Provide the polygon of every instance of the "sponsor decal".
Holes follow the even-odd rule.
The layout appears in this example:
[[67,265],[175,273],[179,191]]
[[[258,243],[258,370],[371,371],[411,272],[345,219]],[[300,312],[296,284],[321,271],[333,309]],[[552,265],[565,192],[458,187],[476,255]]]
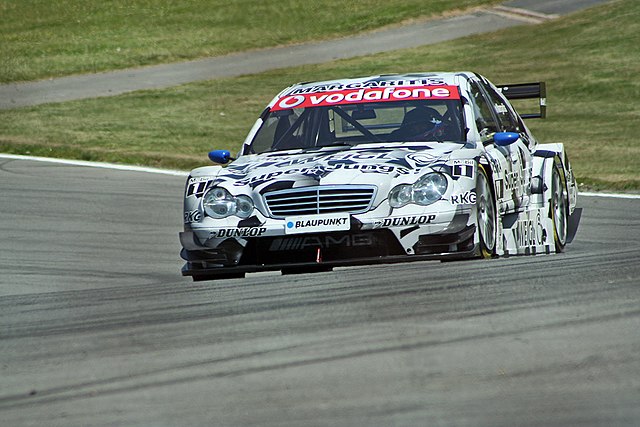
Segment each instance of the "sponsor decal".
[[377,153],[367,152],[359,153],[345,153],[327,156],[327,160],[369,160],[390,159],[394,158],[385,153]]
[[453,176],[461,177],[474,178],[475,162],[476,161],[468,159],[470,160],[453,160],[453,164],[452,173]]
[[271,172],[264,174],[243,179],[237,180],[233,183],[235,186],[239,186],[262,183],[278,177],[283,176],[294,174],[309,175],[313,176],[324,173],[324,170],[319,167],[313,167],[311,168],[297,168],[286,170],[280,170]]
[[492,170],[498,174],[501,174],[503,170],[502,166],[498,160],[494,158],[489,158],[490,163],[491,163]]
[[426,166],[430,164],[439,157],[429,153],[423,152],[421,153],[411,153],[406,155],[406,158],[414,163],[416,167]]
[[350,229],[350,218],[349,214],[329,214],[325,215],[308,216],[294,217],[289,217],[285,218],[285,234],[308,233],[334,231],[346,231]]
[[397,167],[389,165],[366,164],[362,163],[361,164],[355,163],[335,163],[324,168],[329,171],[336,170],[359,170],[365,172],[369,172],[390,173],[398,169]]
[[504,185],[504,192],[514,191],[520,185],[522,185],[520,172],[517,169],[512,171],[505,174]]
[[539,211],[535,219],[530,219],[518,220],[518,221],[514,230],[514,236],[518,247],[522,247],[539,246],[543,245],[546,238],[546,233],[543,226]]
[[198,197],[202,197],[206,189],[209,182],[210,182],[210,178],[202,177],[197,178],[190,178],[188,182],[185,194],[185,197],[193,196]]
[[341,236],[310,236],[300,237],[278,238],[274,239],[269,247],[269,251],[293,251],[302,250],[308,248],[316,248],[327,249],[331,247],[358,247],[371,246],[375,243],[371,235],[362,233],[362,234],[347,235]]
[[476,191],[468,191],[463,193],[451,195],[450,202],[455,205],[464,204],[476,204]]
[[346,84],[337,82],[329,84],[294,89],[286,95],[306,94],[311,93],[337,91],[350,89],[395,87],[400,86],[404,87],[423,86],[440,86],[445,84],[443,79],[439,78],[422,78],[418,79],[376,80],[371,80],[363,82],[354,82]]
[[267,231],[267,227],[241,227],[243,228],[238,228],[220,229],[210,234],[210,238],[220,238],[239,237],[243,238],[248,237],[256,237],[261,236]]
[[233,164],[229,165],[225,168],[227,172],[234,172],[237,174],[245,174],[249,172],[249,171],[257,166],[260,167],[264,167],[269,166],[275,163],[271,161],[265,161],[258,165],[252,163],[240,164]]
[[294,168],[286,170],[279,170],[256,176],[234,181],[233,185],[239,186],[248,185],[256,185],[276,178],[283,177],[294,174],[299,175],[312,176],[319,176],[333,171],[342,170],[357,170],[366,173],[380,173],[387,174],[395,172],[402,175],[410,173],[410,169],[390,165],[382,164],[352,163],[335,163],[337,164],[317,166],[306,168]]
[[457,86],[402,86],[398,87],[350,89],[329,92],[323,92],[291,94],[280,99],[276,103],[270,110],[275,111],[297,108],[322,107],[336,105],[345,105],[358,103],[383,102],[405,100],[455,99],[460,99],[459,92]]
[[[394,158],[385,153],[380,153],[366,152],[360,153],[356,152],[354,153],[343,153],[328,155],[325,154],[301,158],[299,157],[293,157],[283,161],[273,164],[269,163],[268,166],[273,166],[277,168],[302,165],[316,162],[320,160],[333,161],[345,161],[349,160],[353,161],[368,160],[390,160]],[[259,164],[252,167],[263,167],[267,165]]]
[[189,212],[184,212],[184,223],[188,223],[199,222],[202,220],[202,214],[203,213],[198,210],[193,211]]
[[436,219],[436,214],[429,214],[431,215],[408,216],[404,217],[400,217],[388,218],[384,219],[380,225],[382,227],[393,227],[408,226],[429,224]]
[[504,180],[502,179],[497,179],[496,182],[496,188],[495,186],[496,192],[496,196],[498,200],[500,200],[504,198]]

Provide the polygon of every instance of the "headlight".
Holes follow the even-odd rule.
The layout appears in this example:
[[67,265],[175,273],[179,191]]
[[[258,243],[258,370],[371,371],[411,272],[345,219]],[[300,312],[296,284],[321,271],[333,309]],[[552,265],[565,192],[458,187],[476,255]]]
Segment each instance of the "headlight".
[[447,189],[448,183],[446,177],[439,173],[430,173],[420,178],[417,182],[413,184],[413,202],[419,205],[429,205],[441,199]]
[[389,195],[389,202],[392,207],[397,208],[401,207],[411,202],[412,198],[412,186],[407,184],[403,184],[395,187],[396,188],[392,189]]
[[408,204],[412,203],[424,206],[429,205],[441,199],[447,190],[448,184],[447,178],[443,174],[437,173],[430,173],[425,175],[412,185],[406,184],[402,184],[397,186],[392,189],[389,195],[389,201],[392,208],[399,208]]
[[250,197],[242,195],[237,197],[232,196],[226,189],[219,187],[214,187],[207,191],[203,197],[203,209],[208,216],[219,219],[234,215],[243,218],[248,218],[253,211],[254,207],[252,199]]
[[250,197],[243,195],[236,197],[236,215],[241,218],[248,218],[252,214],[254,207],[253,201]]

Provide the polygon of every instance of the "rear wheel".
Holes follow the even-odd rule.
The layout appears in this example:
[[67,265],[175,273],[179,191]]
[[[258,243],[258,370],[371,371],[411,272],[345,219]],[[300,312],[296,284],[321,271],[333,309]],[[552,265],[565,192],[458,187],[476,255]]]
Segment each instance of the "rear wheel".
[[553,223],[554,240],[557,253],[562,252],[566,244],[567,236],[568,214],[568,200],[564,173],[559,158],[556,158],[553,168],[552,175],[552,179],[550,215]]
[[477,220],[477,226],[479,238],[480,250],[480,256],[483,258],[490,258],[495,256],[497,236],[497,213],[495,200],[493,196],[487,175],[483,167],[479,166],[477,175],[476,194]]

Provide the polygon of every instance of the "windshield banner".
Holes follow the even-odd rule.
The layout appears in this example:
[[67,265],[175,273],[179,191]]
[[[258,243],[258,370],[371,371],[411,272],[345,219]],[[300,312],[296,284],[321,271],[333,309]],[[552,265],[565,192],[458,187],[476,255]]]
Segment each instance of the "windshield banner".
[[276,111],[296,108],[323,107],[335,105],[344,105],[377,102],[383,102],[409,100],[427,100],[440,99],[455,100],[460,99],[459,91],[457,86],[401,86],[399,87],[373,88],[367,88],[326,92],[320,92],[309,94],[301,94],[289,95],[279,99],[271,109],[271,111]]

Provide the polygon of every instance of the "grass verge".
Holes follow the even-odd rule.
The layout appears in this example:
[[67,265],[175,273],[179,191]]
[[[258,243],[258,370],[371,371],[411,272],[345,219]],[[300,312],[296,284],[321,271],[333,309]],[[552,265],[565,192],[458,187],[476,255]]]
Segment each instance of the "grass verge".
[[640,82],[636,76],[640,68],[640,45],[636,41],[640,28],[640,4],[634,0],[621,0],[555,21],[533,26],[521,27],[436,45],[317,65],[278,70],[250,76],[191,84],[160,91],[146,91],[115,97],[46,105],[0,112],[0,151],[18,154],[27,154],[140,164],[178,169],[187,169],[207,163],[206,152],[214,148],[225,148],[236,152],[253,122],[272,96],[293,82],[392,72],[469,69],[482,73],[497,83],[545,80],[548,85],[549,117],[545,120],[532,120],[528,123],[541,142],[563,142],[567,146],[578,180],[590,189],[640,190],[640,144],[638,137]]
[[397,0],[381,2],[376,0],[326,0],[319,2],[300,0],[103,0],[99,1],[67,0],[63,2],[34,0],[0,0],[0,82],[28,80],[79,73],[84,73],[185,60],[208,56],[215,56],[237,51],[347,35],[410,19],[431,17],[448,11],[495,3],[501,0],[429,0]]

